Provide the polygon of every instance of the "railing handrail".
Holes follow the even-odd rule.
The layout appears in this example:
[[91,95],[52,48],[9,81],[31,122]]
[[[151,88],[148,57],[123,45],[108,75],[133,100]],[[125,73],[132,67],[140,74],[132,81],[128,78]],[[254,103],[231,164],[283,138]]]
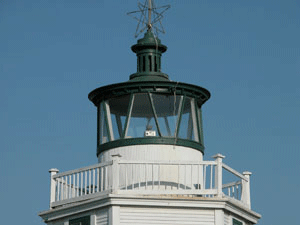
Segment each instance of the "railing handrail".
[[222,186],[223,190],[225,188],[232,187],[238,185],[239,185],[243,182],[239,181],[235,181],[237,182],[226,183],[228,184],[223,184]]
[[214,161],[173,161],[175,160],[169,161],[145,161],[147,160],[141,161],[123,160],[119,160],[119,164],[146,164],[163,165],[214,165],[218,164]]
[[96,164],[90,166],[84,167],[77,169],[73,170],[60,173],[57,174],[53,176],[54,179],[57,178],[69,175],[76,173],[83,172],[88,170],[102,167],[112,165],[112,161],[107,161],[109,162],[105,162]]
[[224,163],[222,163],[222,167],[229,172],[230,172],[240,178],[246,181],[247,182],[248,182],[248,178],[243,175],[237,171],[230,167]]

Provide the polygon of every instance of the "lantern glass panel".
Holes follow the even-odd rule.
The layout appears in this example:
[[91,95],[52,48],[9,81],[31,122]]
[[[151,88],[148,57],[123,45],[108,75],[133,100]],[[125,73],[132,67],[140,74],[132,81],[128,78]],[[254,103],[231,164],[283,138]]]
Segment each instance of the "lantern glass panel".
[[183,96],[175,95],[152,94],[151,96],[152,98],[158,121],[158,122],[162,136],[167,137],[174,137],[178,121],[179,109],[180,111],[180,106],[182,103]]
[[100,120],[99,118],[99,140],[100,144],[101,144],[105,143],[109,141],[108,135],[108,131],[105,115],[104,107],[104,103],[103,101],[100,105],[99,116]]
[[114,139],[114,140],[119,139],[122,137],[123,132],[125,125],[130,99],[130,95],[126,95],[124,96],[123,96],[111,99],[108,102],[107,107],[109,107],[108,112],[108,116],[108,120],[111,120],[111,127]]
[[178,135],[179,138],[193,140],[199,142],[199,138],[198,134],[196,112],[194,99],[190,98],[191,97],[186,97],[183,106],[181,118]]
[[149,96],[147,93],[140,93],[134,95],[133,105],[132,108],[131,113],[129,113],[130,119],[129,117],[129,122],[128,129],[125,135],[125,138],[149,137],[154,136],[158,136],[158,133],[156,125],[153,111]]
[[199,122],[198,126],[200,134],[199,137],[200,135],[200,142],[204,145],[203,129],[202,115],[202,111],[200,107],[198,106],[196,107],[198,107],[197,111],[198,115],[198,122]]

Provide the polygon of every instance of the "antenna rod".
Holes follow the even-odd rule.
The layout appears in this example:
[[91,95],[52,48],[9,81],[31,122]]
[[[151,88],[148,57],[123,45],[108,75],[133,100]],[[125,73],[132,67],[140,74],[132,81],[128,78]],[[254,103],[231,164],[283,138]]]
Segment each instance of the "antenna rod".
[[151,29],[152,26],[151,21],[152,5],[152,1],[150,0],[148,0],[148,29]]

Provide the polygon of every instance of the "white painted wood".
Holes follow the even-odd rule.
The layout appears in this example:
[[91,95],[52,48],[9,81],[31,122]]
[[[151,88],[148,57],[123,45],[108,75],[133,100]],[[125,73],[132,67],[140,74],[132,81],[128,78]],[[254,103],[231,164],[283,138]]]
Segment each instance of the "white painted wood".
[[171,161],[203,161],[203,154],[199,151],[192,148],[185,147],[181,146],[171,145],[134,145],[132,146],[125,146],[112,149],[100,153],[98,159],[99,163],[102,163],[111,161],[111,155],[116,155],[118,154],[122,156],[122,160],[137,161],[137,162],[146,161],[164,161],[162,160]]
[[55,202],[56,199],[55,198],[56,194],[55,196],[56,192],[56,180],[53,178],[55,174],[56,175],[59,171],[59,170],[55,168],[53,168],[49,170],[50,176],[50,208],[52,207],[51,205],[54,201]]
[[224,225],[231,225],[230,219],[230,215],[226,212],[224,212]]
[[222,197],[223,194],[222,189],[222,159],[226,157],[220,154],[218,154],[212,157],[216,159],[215,160],[217,164],[215,174],[216,172],[215,179],[215,187],[217,190],[217,197]]
[[141,224],[145,225],[162,224],[169,225],[178,224],[183,225],[188,224],[211,225],[215,225],[214,220],[214,210],[209,210],[201,209],[203,210],[187,209],[183,208],[179,209],[173,208],[162,208],[138,207],[140,208],[134,207],[120,207],[120,224],[123,225]]
[[227,165],[223,163],[222,166],[222,167],[233,174],[242,179],[246,181],[248,181],[247,178],[248,177],[246,177],[237,171]]
[[[111,149],[107,151],[103,152],[99,155],[99,162],[107,162],[112,160],[111,155],[115,155],[118,154],[122,156],[120,161],[134,161],[134,163],[139,164],[142,162],[147,161],[159,162],[160,161],[173,161],[179,163],[183,161],[189,161],[200,162],[203,160],[203,156],[201,152],[194,149],[180,146],[166,145],[136,145],[132,146],[128,146]],[[188,180],[190,183],[197,184],[198,180],[197,174],[195,172],[192,176],[190,173],[185,173],[183,166],[179,170],[172,165],[168,166],[160,167],[160,169],[158,165],[150,165],[150,164],[139,170],[138,166],[133,166],[130,168],[125,169],[125,167],[121,165],[120,178],[121,176],[120,185],[126,187],[127,187],[126,183],[128,182],[132,184],[134,183],[137,188],[141,184],[138,182],[132,182],[136,179],[137,180],[138,173],[140,172],[141,179],[145,179],[143,180],[144,186],[152,186],[153,183],[147,181],[151,181],[153,176],[155,176],[157,183],[161,184],[161,182],[169,182],[178,183],[178,175],[182,181],[179,182],[185,185]],[[203,186],[203,177],[200,178],[201,182],[200,186]],[[190,188],[194,188],[194,184],[192,187],[189,184]],[[132,168],[136,168],[136,171],[132,170]],[[182,176],[185,174],[187,176]]]
[[[226,198],[219,199],[211,198],[194,198],[182,196],[171,196],[167,197],[161,196],[139,196],[133,195],[129,196],[115,195],[109,195],[102,198],[98,198],[86,202],[82,201],[75,204],[70,204],[43,212],[39,214],[46,221],[56,223],[58,220],[75,218],[79,216],[90,215],[94,213],[98,214],[99,210],[108,210],[110,206],[120,206],[121,211],[123,207],[139,209],[143,209],[144,211],[153,213],[152,209],[160,211],[158,213],[154,212],[154,216],[163,216],[171,210],[175,214],[174,217],[180,217],[177,224],[197,224],[208,225],[198,220],[196,222],[192,222],[186,218],[186,222],[181,223],[182,218],[187,217],[203,217],[203,215],[199,215],[199,212],[205,210],[206,212],[211,211],[214,219],[214,210],[218,209],[230,214],[238,218],[242,218],[245,223],[256,224],[258,220],[261,216],[247,208],[241,206],[241,204]],[[162,219],[162,223],[158,223],[154,220],[153,224],[164,224]],[[182,214],[175,211],[187,212]],[[172,224],[176,224],[176,221],[172,220]],[[145,224],[137,222],[135,224]],[[170,223],[167,220],[166,224]]]
[[[211,198],[215,197],[222,198],[228,196],[235,199],[249,208],[250,206],[250,188],[249,175],[245,174],[240,176],[238,172],[226,165],[222,161],[223,155],[215,155],[216,161],[198,161],[168,160],[154,159],[148,160],[144,159],[138,160],[127,160],[120,156],[120,154],[115,155],[108,155],[106,159],[112,159],[112,161],[105,161],[103,163],[58,174],[52,175],[54,186],[52,188],[55,197],[51,203],[51,207],[55,207],[61,205],[94,198],[98,196],[102,196],[108,193],[112,193],[126,195],[188,195],[201,196]],[[246,179],[239,180],[226,184],[222,184],[222,167],[225,165],[227,171],[233,172],[239,178],[243,177]],[[128,158],[133,158],[137,156],[129,155]],[[215,187],[212,187],[214,178]],[[175,151],[177,149],[168,149]],[[210,183],[209,187],[205,185]],[[241,184],[245,186],[242,189]],[[103,161],[106,158],[102,157]]]
[[222,188],[227,188],[232,187],[238,185],[239,185],[243,182],[239,181],[235,181],[237,182],[233,182],[225,184],[222,185]]
[[215,225],[224,225],[224,211],[221,209],[216,209],[215,211],[214,209],[215,217]]
[[52,208],[56,208],[55,207],[77,202],[84,201],[92,199],[97,198],[104,196],[106,196],[111,192],[107,190],[105,191],[99,192],[87,195],[83,195],[79,197],[75,198],[65,199],[58,201],[52,203]]
[[109,209],[109,217],[108,224],[111,225],[120,225],[120,206],[111,206]]
[[87,170],[92,169],[103,167],[107,166],[112,165],[112,161],[108,161],[108,162],[101,163],[85,167],[78,169],[73,170],[60,173],[53,176],[53,178],[55,178],[69,175],[75,173],[87,171]]
[[246,205],[247,205],[248,208],[251,209],[251,205],[250,188],[250,177],[252,173],[247,171],[243,172],[244,173],[242,174],[246,177],[248,181],[242,180],[242,188],[241,201]]
[[112,175],[113,173],[112,181],[112,189],[113,193],[115,193],[119,190],[120,184],[119,186],[120,177],[119,173],[120,169],[119,166],[120,168],[119,161],[120,155],[114,155],[112,156],[113,160],[112,167]]
[[96,215],[94,214],[93,213],[90,217],[90,225],[96,225]]

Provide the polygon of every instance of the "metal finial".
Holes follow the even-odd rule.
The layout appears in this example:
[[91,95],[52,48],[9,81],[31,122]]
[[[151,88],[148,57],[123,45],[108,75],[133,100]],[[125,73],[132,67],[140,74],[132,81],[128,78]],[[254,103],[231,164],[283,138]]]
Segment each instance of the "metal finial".
[[[162,7],[156,7],[154,1],[155,0],[145,0],[145,3],[143,4],[139,2],[138,1],[138,6],[139,10],[133,11],[126,14],[131,16],[138,21],[138,23],[135,34],[135,37],[138,37],[139,34],[143,33],[146,29],[151,30],[153,30],[157,36],[159,32],[164,33],[165,33],[165,31],[161,21],[163,17],[163,13],[167,11],[170,7],[170,5],[160,6]],[[140,13],[139,19],[136,15],[138,13]]]

